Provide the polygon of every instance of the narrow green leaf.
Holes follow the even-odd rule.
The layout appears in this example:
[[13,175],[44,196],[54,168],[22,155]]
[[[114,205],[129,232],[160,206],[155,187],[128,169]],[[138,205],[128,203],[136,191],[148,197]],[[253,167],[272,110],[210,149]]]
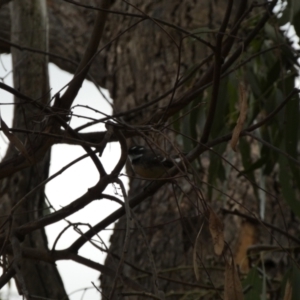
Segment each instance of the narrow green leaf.
[[[222,182],[226,179],[224,166],[223,166],[221,158],[212,152],[210,152],[210,163],[208,173],[209,171],[208,180],[208,181],[210,185],[208,188],[208,197],[211,198],[212,194],[213,191],[212,186],[216,185],[217,178],[218,179]],[[226,144],[224,143],[214,147],[214,151],[220,154],[221,155],[223,154],[226,148]]]
[[213,138],[219,137],[222,133],[225,133],[228,128],[226,128],[228,125],[229,104],[228,97],[228,78],[224,78],[220,83],[218,100],[214,118],[212,126],[211,135],[212,139]]
[[[250,170],[249,170],[251,166],[253,165],[251,158],[251,148],[249,144],[246,139],[240,139],[240,142],[239,147],[242,158],[242,162],[244,167],[244,169],[248,169],[247,176],[247,178],[251,180],[252,183],[256,183],[254,172]],[[258,198],[257,188],[256,184],[252,184],[254,191],[255,194],[258,200]]]
[[296,32],[298,37],[300,36],[300,12],[298,12],[295,16],[293,20],[293,23],[292,23],[294,26],[294,28]]
[[259,275],[259,273],[257,270],[257,268],[253,267],[249,272],[245,280],[242,282],[243,288],[247,288],[245,287],[249,286],[251,287],[249,291],[245,294],[245,300],[247,300],[260,299],[260,298],[262,291],[262,279]]
[[291,286],[292,290],[292,296],[291,300],[299,300],[300,298],[300,284],[299,286],[300,278],[300,271],[298,267],[298,266],[293,263],[293,266],[289,269],[286,272],[283,277],[281,285],[281,298],[279,299],[283,299],[286,290],[286,286],[288,282]]
[[202,98],[198,97],[197,99],[192,102],[190,106],[191,111],[189,119],[190,127],[190,134],[192,139],[196,141],[192,141],[192,144],[195,146],[199,138],[197,133],[197,129],[199,117],[200,110],[201,108],[196,106],[198,102],[199,103],[200,103]]
[[297,200],[295,187],[291,170],[286,158],[281,155],[279,157],[279,164],[280,168],[279,175],[279,182],[280,182],[284,199],[288,204],[291,208],[294,213],[299,217],[300,217],[300,202],[298,198]]
[[298,267],[294,264],[292,269],[291,280],[290,278],[292,289],[292,300],[299,300],[300,298],[300,271]]
[[249,177],[248,175],[249,173],[253,173],[254,170],[255,172],[255,170],[260,168],[267,163],[267,157],[265,156],[259,159],[254,163],[247,168],[246,169],[244,165],[244,169],[245,168],[242,172],[240,172],[239,176],[243,175],[247,175],[247,177]]
[[253,72],[253,71],[254,70],[248,69],[246,74],[247,76],[247,80],[250,84],[250,87],[252,92],[256,98],[260,97],[262,94],[262,93],[261,89],[260,84],[257,79],[257,77]]

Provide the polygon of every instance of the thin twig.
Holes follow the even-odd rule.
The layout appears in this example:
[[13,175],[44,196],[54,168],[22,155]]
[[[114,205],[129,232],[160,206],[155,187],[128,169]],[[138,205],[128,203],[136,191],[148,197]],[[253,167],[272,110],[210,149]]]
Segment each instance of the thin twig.
[[263,144],[269,148],[283,155],[288,159],[292,161],[297,165],[300,166],[300,161],[294,158],[290,155],[282,150],[276,147],[264,140],[249,132],[248,132],[243,133],[247,136],[249,136]]

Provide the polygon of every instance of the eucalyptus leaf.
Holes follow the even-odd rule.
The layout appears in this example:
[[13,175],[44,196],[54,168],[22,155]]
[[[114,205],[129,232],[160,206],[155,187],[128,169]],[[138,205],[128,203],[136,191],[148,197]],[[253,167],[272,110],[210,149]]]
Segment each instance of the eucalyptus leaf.
[[262,279],[256,267],[253,267],[249,272],[247,275],[247,276],[243,282],[242,281],[243,288],[247,288],[245,287],[250,286],[250,290],[245,294],[245,300],[247,300],[260,299],[260,298],[262,291]]

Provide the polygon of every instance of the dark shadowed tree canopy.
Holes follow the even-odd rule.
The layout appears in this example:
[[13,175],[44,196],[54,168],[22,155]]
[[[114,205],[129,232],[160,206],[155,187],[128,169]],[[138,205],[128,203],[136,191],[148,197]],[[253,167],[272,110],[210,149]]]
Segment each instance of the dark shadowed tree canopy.
[[[0,88],[15,95],[14,123],[9,129],[1,119],[1,131],[11,141],[6,156],[0,164],[2,225],[0,235],[3,274],[0,278],[1,287],[14,277],[20,293],[30,300],[36,296],[53,299],[67,299],[66,293],[54,263],[59,260],[70,260],[100,271],[99,299],[223,299],[230,300],[272,299],[299,300],[299,219],[300,215],[299,192],[300,183],[299,160],[299,91],[296,87],[299,67],[296,39],[300,34],[300,6],[291,0],[282,3],[278,1],[188,0],[162,1],[56,0],[41,1],[37,20],[33,13],[39,1],[0,1],[0,52],[13,54],[14,88],[0,82]],[[59,143],[81,146],[99,171],[99,182],[59,211],[47,210],[43,189],[47,181],[51,146]],[[98,199],[108,199],[120,203],[120,208],[91,228],[81,227],[81,236],[65,249],[49,251],[44,228],[69,216]],[[113,100],[113,116],[101,116],[96,120],[89,120],[79,128],[69,126],[74,101],[85,78],[108,90]],[[128,146],[142,145],[158,152],[175,165],[159,178],[140,178],[127,161]],[[89,241],[96,244],[102,232],[115,223],[110,245],[98,249],[107,253],[105,266],[80,255],[79,250]],[[65,92],[50,99],[47,66],[49,61],[75,75]],[[122,153],[113,171],[109,174],[101,164],[103,150],[113,142],[120,143]],[[131,188],[126,193],[120,173],[126,163]],[[105,123],[106,131],[89,131],[90,125]],[[106,195],[105,187],[115,185],[115,195]],[[174,160],[175,154],[181,158],[180,162]]]

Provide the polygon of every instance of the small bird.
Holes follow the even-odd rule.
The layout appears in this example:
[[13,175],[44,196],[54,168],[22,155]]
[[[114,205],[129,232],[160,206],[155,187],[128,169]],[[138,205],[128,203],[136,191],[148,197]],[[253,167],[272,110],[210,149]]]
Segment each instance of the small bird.
[[[132,146],[128,151],[128,156],[130,160],[132,166],[135,173],[144,178],[157,178],[161,176],[174,166],[174,164],[172,160],[163,156],[158,152],[154,150],[147,148],[143,146]],[[178,157],[174,157],[174,161],[178,163],[182,160]]]

